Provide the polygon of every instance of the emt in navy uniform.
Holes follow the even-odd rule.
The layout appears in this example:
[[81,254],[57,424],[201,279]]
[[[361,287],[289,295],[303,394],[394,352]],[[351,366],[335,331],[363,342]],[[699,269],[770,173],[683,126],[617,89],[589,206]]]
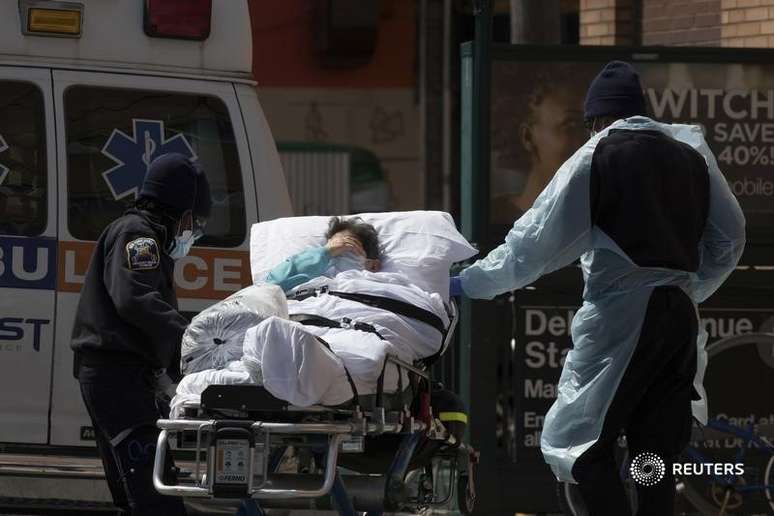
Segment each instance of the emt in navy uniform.
[[639,457],[660,456],[662,468],[643,469],[637,489],[637,516],[674,514],[675,484],[671,468],[690,439],[693,416],[706,424],[707,406],[702,382],[706,361],[706,334],[699,326],[697,306],[715,292],[737,265],[745,245],[745,219],[738,203],[723,176],[699,126],[661,123],[645,116],[646,104],[638,73],[627,63],[613,60],[592,81],[585,100],[584,117],[592,136],[563,164],[527,212],[514,223],[503,244],[453,278],[450,292],[484,299],[531,284],[541,276],[580,260],[585,282],[583,304],[574,317],[571,331],[573,348],[567,353],[558,386],[558,397],[546,415],[541,437],[542,455],[560,481],[576,484],[589,515],[625,516],[631,512],[614,459],[615,442],[623,431],[636,465]]
[[[178,310],[173,278],[174,260],[186,255],[197,238],[201,236],[211,206],[210,191],[206,177],[197,164],[181,154],[164,154],[150,164],[135,206],[105,228],[97,243],[84,282],[74,324],[71,346],[75,353],[74,372],[79,381],[83,399],[93,424],[98,448],[114,503],[120,514],[177,516],[186,513],[181,499],[161,495],[153,488],[152,475],[157,437],[156,419],[164,416],[163,387],[179,377],[180,342],[188,321]],[[176,471],[170,455],[166,467],[167,481],[173,481]]]

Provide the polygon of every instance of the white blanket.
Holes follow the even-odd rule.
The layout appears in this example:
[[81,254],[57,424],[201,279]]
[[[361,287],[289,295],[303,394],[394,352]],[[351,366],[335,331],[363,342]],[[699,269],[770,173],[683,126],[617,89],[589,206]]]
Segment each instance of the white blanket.
[[[439,352],[443,338],[441,332],[426,323],[385,310],[326,294],[288,303],[288,314],[312,314],[339,321],[345,318],[372,325],[384,340],[372,333],[351,329],[321,327],[305,325],[277,317],[271,317],[245,332],[241,362],[230,364],[227,373],[209,370],[184,377],[172,406],[179,407],[183,401],[194,401],[210,383],[261,383],[272,395],[298,406],[307,406],[315,404],[336,405],[351,400],[353,392],[346,378],[345,367],[353,378],[359,394],[375,394],[378,379],[388,353],[410,363]],[[327,285],[330,290],[352,293],[363,293],[403,301],[434,314],[448,327],[449,319],[441,297],[437,294],[430,294],[411,284],[403,275],[395,273],[372,273],[365,271],[346,271],[332,279],[321,277],[297,287],[303,289]],[[385,373],[385,392],[393,392],[399,387],[397,367],[389,366]],[[330,346],[330,351],[319,341],[318,336]],[[403,371],[403,386],[407,385],[408,379]]]
[[202,392],[210,385],[256,384],[260,384],[260,377],[255,377],[245,367],[240,359],[229,363],[222,369],[211,369],[200,371],[186,375],[177,386],[175,395],[170,404],[170,417],[174,419],[183,415],[184,404],[190,402],[196,404],[200,402]]
[[[359,394],[375,394],[378,379],[388,353],[410,363],[439,352],[443,338],[441,332],[426,323],[382,309],[327,294],[322,294],[299,301],[288,301],[289,314],[312,314],[339,321],[345,318],[372,325],[382,338],[375,334],[359,330],[310,326],[276,318],[268,319],[246,334],[243,361],[248,369],[262,371],[264,387],[274,396],[299,406],[317,404],[336,405],[352,399],[352,390],[346,378],[345,367],[353,378]],[[402,301],[435,314],[447,328],[449,321],[442,299],[438,294],[429,294],[410,284],[402,275],[394,273],[372,273],[365,271],[346,271],[331,279],[322,277],[297,287],[303,289],[326,285],[330,290],[352,293],[363,293]],[[385,375],[385,390],[392,393],[398,386],[398,374],[396,366],[388,366]],[[330,346],[332,353],[314,337],[320,337]],[[403,385],[408,385],[404,372]]]

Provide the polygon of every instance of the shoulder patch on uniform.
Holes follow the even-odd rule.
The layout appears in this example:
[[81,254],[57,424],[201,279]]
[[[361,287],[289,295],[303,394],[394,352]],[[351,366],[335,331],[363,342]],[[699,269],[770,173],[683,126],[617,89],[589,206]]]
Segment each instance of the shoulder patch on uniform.
[[158,267],[160,262],[160,256],[157,242],[153,238],[143,237],[129,242],[126,246],[127,260],[129,269],[134,270],[154,269]]

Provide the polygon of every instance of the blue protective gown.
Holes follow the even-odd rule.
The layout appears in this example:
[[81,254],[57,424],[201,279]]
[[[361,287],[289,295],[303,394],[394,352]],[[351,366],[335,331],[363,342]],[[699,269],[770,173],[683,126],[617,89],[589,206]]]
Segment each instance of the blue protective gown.
[[[575,482],[571,472],[576,459],[597,441],[609,406],[637,344],[651,293],[656,286],[677,285],[697,304],[708,298],[722,283],[739,261],[745,244],[744,217],[717,164],[698,126],[659,123],[645,117],[632,117],[617,122],[590,139],[564,163],[530,209],[516,221],[501,245],[460,273],[462,288],[468,297],[490,299],[496,295],[528,285],[543,275],[580,260],[585,282],[582,305],[573,319],[571,330],[573,348],[568,352],[558,385],[558,397],[546,416],[541,439],[541,448],[546,460],[559,480]],[[705,158],[709,175],[709,201],[707,222],[699,244],[699,266],[696,272],[637,266],[613,240],[591,222],[590,203],[591,162],[596,146],[612,129],[660,131],[691,146]],[[702,382],[706,365],[706,333],[700,327],[697,345],[697,370],[693,385],[703,398],[692,406],[693,415],[706,423],[707,410]]]
[[266,277],[266,281],[280,286],[286,293],[297,286],[323,275],[328,270],[331,261],[331,257],[326,247],[318,247],[309,249],[292,256],[273,268]]

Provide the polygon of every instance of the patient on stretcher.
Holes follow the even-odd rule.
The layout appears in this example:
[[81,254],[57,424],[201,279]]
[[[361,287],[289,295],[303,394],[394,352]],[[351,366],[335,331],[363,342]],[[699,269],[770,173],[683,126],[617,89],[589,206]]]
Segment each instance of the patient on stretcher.
[[[274,396],[299,406],[318,404],[339,405],[352,399],[354,394],[373,394],[383,370],[385,393],[407,386],[407,377],[393,364],[385,365],[386,356],[391,355],[410,363],[439,353],[449,321],[445,303],[448,293],[434,285],[448,284],[448,269],[452,262],[467,258],[476,252],[454,228],[449,215],[436,212],[414,212],[410,214],[376,214],[371,216],[383,231],[359,218],[330,218],[315,239],[308,234],[309,226],[321,229],[321,217],[308,217],[302,249],[298,241],[287,245],[287,232],[278,242],[286,257],[281,261],[260,249],[256,237],[269,236],[275,228],[253,229],[251,260],[255,285],[278,285],[287,295],[287,319],[282,315],[268,317],[244,332],[241,359],[230,362],[222,371],[205,370],[188,375],[181,383],[172,408],[199,395],[210,383],[260,383]],[[405,243],[417,248],[409,251],[401,250]],[[444,226],[443,231],[431,230],[435,225]],[[256,226],[277,224],[274,220]],[[379,242],[383,233],[387,242]],[[317,240],[319,245],[307,245]],[[263,242],[269,248],[273,242]]]
[[339,272],[347,270],[366,270],[377,273],[381,267],[378,234],[374,227],[357,217],[346,219],[339,217],[332,217],[325,235],[326,242],[324,246],[310,248],[294,255],[278,265],[267,276],[266,281],[280,286],[286,292],[301,284],[321,276],[333,277]]

